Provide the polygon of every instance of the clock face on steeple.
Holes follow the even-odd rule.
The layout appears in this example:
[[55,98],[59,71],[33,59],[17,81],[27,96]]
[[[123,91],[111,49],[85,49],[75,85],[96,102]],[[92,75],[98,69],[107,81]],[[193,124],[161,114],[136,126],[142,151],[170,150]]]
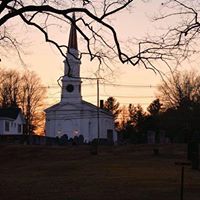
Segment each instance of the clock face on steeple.
[[67,92],[71,92],[69,93],[73,92],[74,88],[75,87],[71,84],[68,84],[66,87]]

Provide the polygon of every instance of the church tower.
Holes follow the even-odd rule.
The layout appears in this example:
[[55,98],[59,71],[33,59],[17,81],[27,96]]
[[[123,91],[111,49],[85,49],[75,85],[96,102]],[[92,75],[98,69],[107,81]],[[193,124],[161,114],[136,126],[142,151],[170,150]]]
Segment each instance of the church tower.
[[[64,75],[62,79],[62,86],[61,99],[61,103],[72,102],[80,103],[82,99],[81,92],[81,86],[80,69],[80,65],[81,63],[79,57],[78,47],[77,38],[77,34],[75,26],[74,27],[73,22],[71,25],[69,37],[68,46],[67,58],[64,61]],[[74,23],[75,21],[75,15],[74,13],[72,17],[73,21]]]
[[81,92],[80,64],[81,66],[79,51],[78,52],[77,31],[74,25],[76,21],[75,14],[72,15],[72,21],[70,29],[68,45],[68,49],[64,63],[64,70],[63,74],[61,81],[62,86],[61,93],[61,98],[60,102],[53,105],[46,109],[45,108],[46,117],[46,121],[45,128],[46,136],[54,138],[64,136],[62,135],[67,135],[69,139],[73,139],[76,135],[78,137],[82,135],[86,143],[91,142],[95,139],[99,138],[112,140],[116,141],[117,135],[114,129],[114,125],[113,116],[110,112],[100,109],[96,106],[82,99]]

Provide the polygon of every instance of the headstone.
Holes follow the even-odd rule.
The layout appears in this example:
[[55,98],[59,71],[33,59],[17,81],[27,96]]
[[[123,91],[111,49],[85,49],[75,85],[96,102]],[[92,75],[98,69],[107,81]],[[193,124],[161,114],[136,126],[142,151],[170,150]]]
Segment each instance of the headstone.
[[78,138],[78,144],[84,144],[84,136],[83,135],[79,135]]
[[107,131],[107,144],[109,145],[113,145],[114,144],[113,135],[113,130],[109,129]]
[[160,130],[159,135],[159,143],[162,144],[166,144],[167,143],[166,138],[165,134],[166,136],[166,134],[164,130]]
[[155,144],[155,138],[156,134],[155,131],[149,131],[151,130],[147,131],[147,140],[148,144]]

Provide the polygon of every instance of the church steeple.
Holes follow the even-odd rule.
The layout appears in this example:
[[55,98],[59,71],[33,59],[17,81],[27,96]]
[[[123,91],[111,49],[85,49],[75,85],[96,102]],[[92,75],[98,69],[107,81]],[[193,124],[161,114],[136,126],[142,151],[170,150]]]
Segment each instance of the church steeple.
[[72,22],[71,25],[69,37],[68,46],[68,50],[71,49],[73,49],[78,50],[77,35],[76,29],[73,23],[74,23],[75,23],[76,19],[75,18],[75,14],[74,12],[72,16],[73,24]]
[[80,70],[80,66],[81,62],[80,62],[78,49],[77,34],[76,27],[74,26],[75,20],[75,15],[73,12],[72,19],[73,20],[71,24],[69,36],[67,57],[64,61],[64,75],[62,79],[62,85],[61,102],[64,103],[69,102],[67,103],[74,102],[81,102],[82,98],[81,93],[81,85]]

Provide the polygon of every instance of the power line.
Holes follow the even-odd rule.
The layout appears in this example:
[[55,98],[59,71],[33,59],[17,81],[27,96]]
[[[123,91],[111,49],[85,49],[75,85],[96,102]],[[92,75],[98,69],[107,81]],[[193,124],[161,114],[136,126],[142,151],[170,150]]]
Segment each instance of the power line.
[[[155,98],[155,96],[127,96],[113,95],[102,95],[100,94],[101,97],[105,97],[112,96],[120,98],[140,98],[138,99],[143,98],[141,99],[150,98]],[[93,97],[94,96],[95,98],[96,95],[84,95],[84,97]]]
[[[143,96],[137,96],[123,95],[124,96],[120,95],[116,95],[112,94],[114,95],[110,94],[109,95],[105,94],[100,94],[101,97],[109,97],[111,96],[121,98],[129,98],[127,99],[132,98],[137,98],[141,99],[139,98],[146,99],[144,98],[148,99],[151,98],[155,98],[155,96],[147,96],[149,95]],[[55,96],[52,94],[49,95],[44,98],[60,98],[60,94],[59,96]],[[96,97],[96,94],[88,94],[88,95],[86,94],[81,96],[88,97]]]
[[[117,84],[107,83],[103,83],[99,86],[103,87],[104,86],[120,87],[124,87],[137,88],[157,88],[157,86],[155,85],[145,85],[129,84]],[[48,85],[41,88],[52,89],[56,89],[61,87],[57,85]],[[91,83],[83,83],[82,86],[90,86],[91,88]]]
[[128,87],[143,88],[155,88],[158,86],[152,85],[142,85],[128,84],[111,84],[105,83],[105,85],[107,85],[117,87]]

